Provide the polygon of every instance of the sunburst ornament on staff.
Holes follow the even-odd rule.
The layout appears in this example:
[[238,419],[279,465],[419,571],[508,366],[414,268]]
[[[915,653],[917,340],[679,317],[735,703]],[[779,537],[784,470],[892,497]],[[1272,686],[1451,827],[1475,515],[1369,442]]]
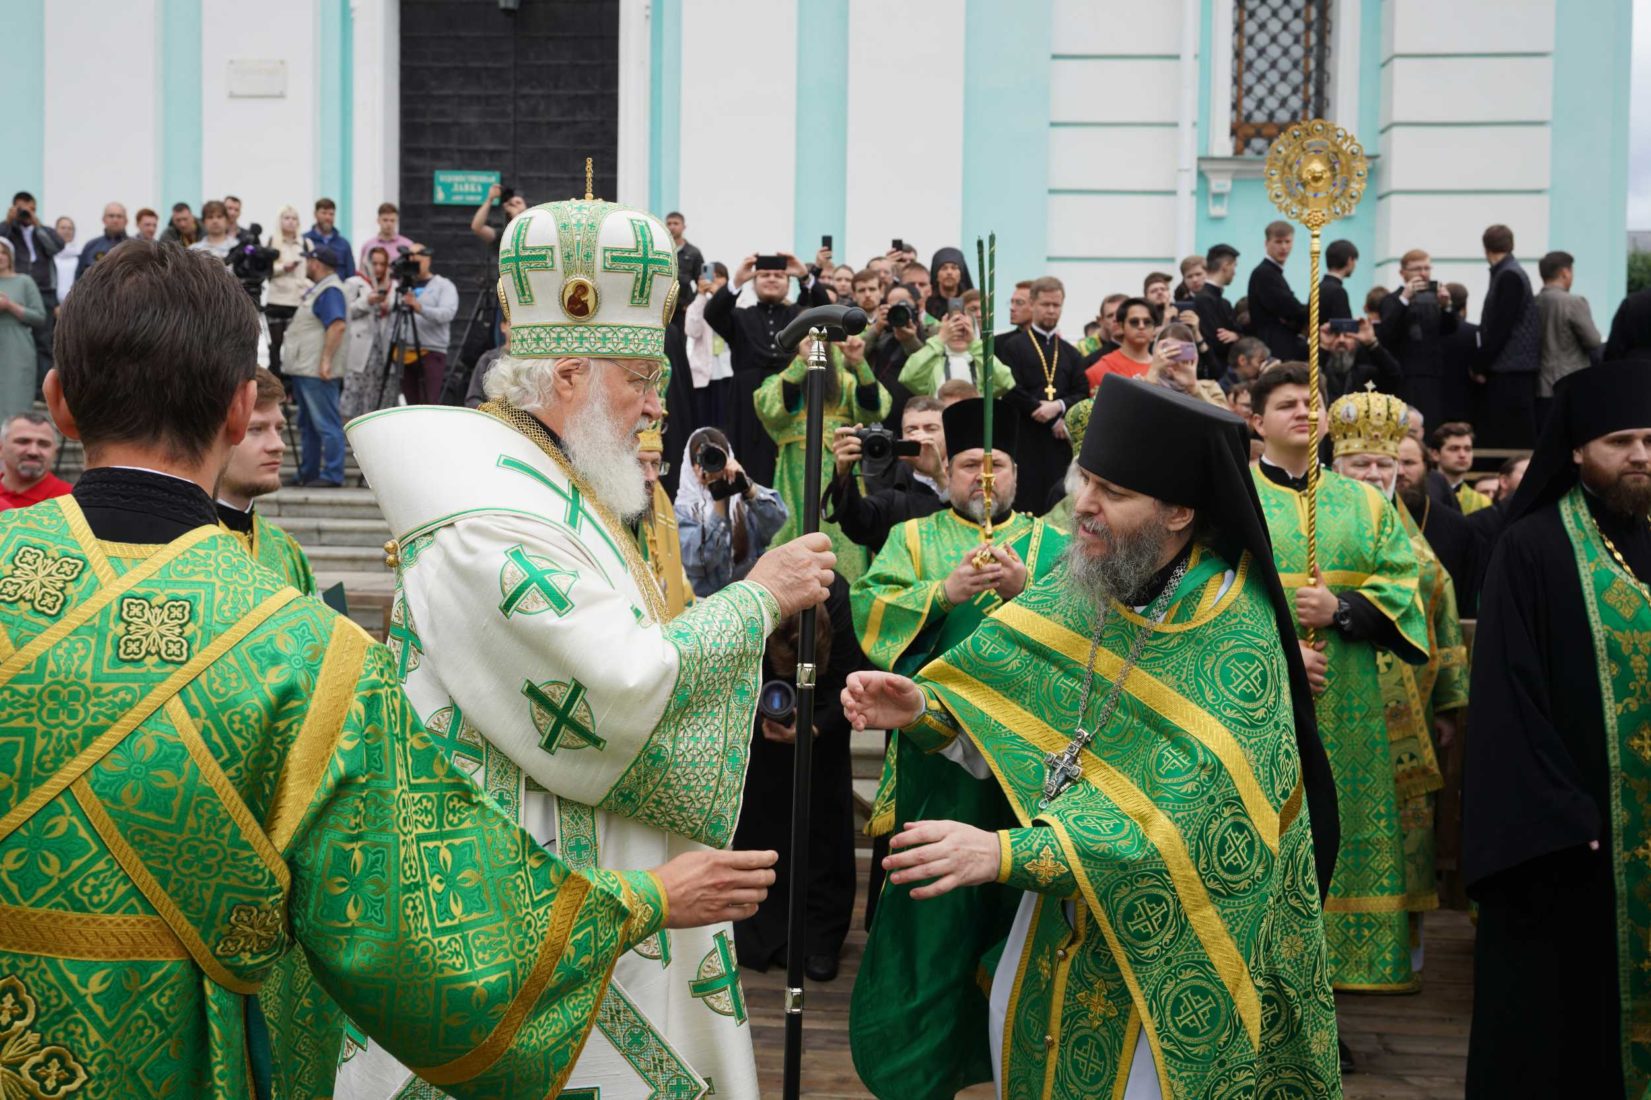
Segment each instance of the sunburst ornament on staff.
[[1319,366],[1320,346],[1320,279],[1321,231],[1325,225],[1352,214],[1363,195],[1370,171],[1362,147],[1352,133],[1321,118],[1291,124],[1272,144],[1267,154],[1265,176],[1270,200],[1286,218],[1304,224],[1310,231],[1310,259],[1308,355],[1310,403],[1309,422],[1314,458],[1308,465],[1307,510],[1307,550],[1309,578],[1317,574],[1316,499],[1319,469],[1317,458],[1323,419]]

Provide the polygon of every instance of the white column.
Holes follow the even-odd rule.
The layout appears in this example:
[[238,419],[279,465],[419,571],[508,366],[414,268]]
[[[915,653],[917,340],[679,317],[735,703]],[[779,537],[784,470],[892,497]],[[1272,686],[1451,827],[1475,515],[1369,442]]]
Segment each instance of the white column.
[[1182,0],[1182,23],[1180,37],[1179,80],[1175,225],[1175,254],[1178,259],[1191,254],[1196,246],[1197,137],[1196,133],[1198,84],[1200,75],[1198,49],[1201,26],[1201,0]]
[[649,202],[649,173],[650,99],[652,74],[651,41],[652,4],[647,0],[621,0],[619,12],[619,57],[617,172],[616,202],[641,209]]
[[376,231],[376,208],[383,201],[399,202],[399,3],[395,0],[351,0],[353,22],[353,62],[354,84],[352,203],[350,224],[355,244]]

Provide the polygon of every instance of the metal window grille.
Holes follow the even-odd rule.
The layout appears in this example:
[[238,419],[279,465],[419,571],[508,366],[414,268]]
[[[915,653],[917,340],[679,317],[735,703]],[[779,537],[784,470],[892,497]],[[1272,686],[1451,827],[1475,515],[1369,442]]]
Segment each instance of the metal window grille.
[[1325,117],[1329,106],[1330,0],[1234,0],[1234,73],[1232,131],[1234,156],[1265,155],[1270,143],[1290,124],[1303,119]]

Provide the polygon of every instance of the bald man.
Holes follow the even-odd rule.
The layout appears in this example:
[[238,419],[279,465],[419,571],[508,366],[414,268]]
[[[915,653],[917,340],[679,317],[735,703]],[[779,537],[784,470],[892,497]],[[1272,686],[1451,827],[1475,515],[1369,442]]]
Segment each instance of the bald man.
[[102,235],[87,242],[81,252],[77,268],[76,278],[83,276],[90,266],[99,260],[103,255],[129,238],[127,231],[128,214],[123,204],[111,201],[105,206],[102,217],[103,229]]

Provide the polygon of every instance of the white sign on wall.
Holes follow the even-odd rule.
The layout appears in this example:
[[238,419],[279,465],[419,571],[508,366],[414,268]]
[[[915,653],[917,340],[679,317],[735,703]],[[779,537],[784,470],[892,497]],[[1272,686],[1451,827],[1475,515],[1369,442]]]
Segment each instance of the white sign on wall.
[[287,68],[285,60],[231,59],[228,63],[228,95],[234,98],[282,98],[286,96]]

